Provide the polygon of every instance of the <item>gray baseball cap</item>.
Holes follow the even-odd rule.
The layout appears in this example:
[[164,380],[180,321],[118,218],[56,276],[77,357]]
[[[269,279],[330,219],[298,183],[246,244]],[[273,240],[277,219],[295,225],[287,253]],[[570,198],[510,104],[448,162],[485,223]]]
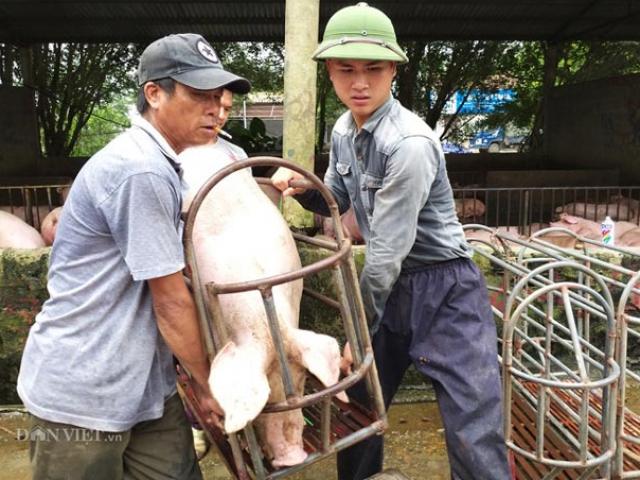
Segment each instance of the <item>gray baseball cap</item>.
[[159,39],[147,46],[140,58],[137,75],[140,87],[147,82],[169,77],[183,84],[196,89],[209,90],[220,88],[225,88],[235,93],[245,94],[250,91],[251,86],[248,80],[225,70],[211,45],[199,34],[172,34]]

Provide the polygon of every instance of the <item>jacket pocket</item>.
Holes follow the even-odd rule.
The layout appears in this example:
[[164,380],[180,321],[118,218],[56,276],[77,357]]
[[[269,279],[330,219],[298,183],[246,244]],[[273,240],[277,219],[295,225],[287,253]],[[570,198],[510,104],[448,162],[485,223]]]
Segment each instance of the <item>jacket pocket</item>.
[[368,215],[372,215],[374,207],[375,201],[375,196],[378,191],[383,185],[383,177],[368,173],[363,174],[362,187],[362,200]]

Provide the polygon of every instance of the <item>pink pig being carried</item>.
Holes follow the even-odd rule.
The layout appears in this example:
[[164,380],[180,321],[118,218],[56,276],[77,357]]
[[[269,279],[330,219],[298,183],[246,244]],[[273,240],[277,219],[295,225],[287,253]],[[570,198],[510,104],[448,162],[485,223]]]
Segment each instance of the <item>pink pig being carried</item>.
[[[217,320],[224,324],[231,340],[217,353],[213,361],[209,382],[213,395],[224,411],[224,428],[228,433],[239,431],[254,419],[259,441],[267,457],[276,468],[302,463],[307,455],[303,448],[302,435],[304,424],[301,410],[259,415],[266,404],[286,400],[278,357],[269,329],[268,320],[261,294],[253,291],[218,295],[223,316]],[[238,171],[226,177],[211,190],[198,211],[193,232],[193,241],[201,285],[213,282],[221,284],[259,279],[300,269],[301,265],[295,242],[283,217],[246,169]],[[340,347],[334,338],[298,328],[302,283],[301,279],[273,287],[273,298],[296,393],[302,396],[307,372],[311,372],[327,387],[339,381]],[[244,156],[230,144],[226,155],[218,150],[226,146],[219,139],[216,145],[190,149],[181,155],[185,181],[190,186],[182,209],[187,209],[200,186],[214,173],[234,161],[231,155]]]

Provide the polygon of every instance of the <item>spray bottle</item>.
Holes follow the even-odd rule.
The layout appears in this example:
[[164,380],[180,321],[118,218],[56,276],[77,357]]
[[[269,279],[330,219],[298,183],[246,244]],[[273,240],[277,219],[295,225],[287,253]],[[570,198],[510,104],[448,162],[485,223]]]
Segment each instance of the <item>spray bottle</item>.
[[601,224],[600,229],[601,230],[602,242],[604,245],[608,245],[613,246],[615,239],[615,225],[612,219],[607,215],[605,219]]

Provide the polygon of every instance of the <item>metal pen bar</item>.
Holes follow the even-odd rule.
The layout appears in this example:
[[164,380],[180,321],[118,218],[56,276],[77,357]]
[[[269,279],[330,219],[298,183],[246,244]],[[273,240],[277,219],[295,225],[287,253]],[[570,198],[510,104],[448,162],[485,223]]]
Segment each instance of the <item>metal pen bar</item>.
[[243,454],[238,437],[237,433],[233,433],[228,435],[228,440],[231,447],[232,452],[232,456],[235,464],[238,475],[239,480],[251,480]]
[[568,294],[568,290],[566,286],[563,286],[561,291],[567,320],[571,334],[571,339],[574,349],[573,349],[580,376],[583,382],[587,381],[588,377],[582,352],[575,320],[572,309],[572,306]]
[[322,417],[321,428],[322,448],[323,452],[329,452],[330,448],[331,432],[331,397],[323,399],[322,406]]
[[249,422],[243,430],[245,437],[249,446],[249,451],[253,467],[257,480],[263,480],[267,478],[267,473],[262,458],[261,452],[262,450],[258,442],[253,425],[253,422]]
[[337,383],[320,391],[291,399],[281,403],[267,404],[263,411],[266,413],[272,413],[292,410],[293,409],[303,408],[316,403],[322,400],[326,397],[331,397],[352,386],[367,376],[374,362],[372,350],[368,350],[360,367],[354,369],[353,372],[345,377]]
[[[560,397],[551,390],[547,392],[547,400],[553,400],[560,409],[572,420],[578,424],[585,420],[577,413]],[[569,429],[565,428],[565,426],[553,416],[548,416],[549,420],[557,431],[561,433],[564,439],[570,443],[574,448],[579,449],[580,447],[579,441]],[[514,387],[518,389],[523,396],[531,403],[536,403],[536,398],[528,390],[524,388],[518,383],[514,383]],[[589,427],[589,433],[596,442],[600,442],[602,437],[600,432],[593,428]],[[595,415],[599,415],[602,413],[590,408],[590,412]],[[572,390],[567,392],[571,394]],[[580,397],[573,397],[579,399]]]
[[[361,337],[359,338],[361,345],[365,352],[373,351],[368,326],[367,319],[360,291],[353,292],[353,296],[357,313],[356,317],[356,333],[360,333]],[[373,362],[366,378],[367,384],[367,389],[371,391],[373,396],[374,408],[379,417],[385,426],[387,419],[381,387],[378,378],[377,365]],[[346,263],[347,268],[343,269],[348,280],[348,284],[356,285],[357,273],[355,263],[352,257],[348,257]]]
[[331,270],[336,287],[340,305],[349,305],[349,308],[345,308],[341,310],[344,328],[347,340],[350,344],[351,352],[353,356],[355,367],[359,366],[362,362],[364,353],[358,337],[357,338],[354,323],[353,309],[350,305],[350,301],[346,293],[340,266],[336,266]]
[[536,419],[536,455],[539,461],[544,459],[545,437],[545,429],[546,403],[546,388],[542,385],[538,385],[538,393]]
[[288,360],[281,332],[276,309],[273,297],[273,293],[271,288],[265,288],[260,290],[268,320],[269,330],[276,349],[281,370],[284,389],[287,400],[292,399],[297,396],[294,387]]

